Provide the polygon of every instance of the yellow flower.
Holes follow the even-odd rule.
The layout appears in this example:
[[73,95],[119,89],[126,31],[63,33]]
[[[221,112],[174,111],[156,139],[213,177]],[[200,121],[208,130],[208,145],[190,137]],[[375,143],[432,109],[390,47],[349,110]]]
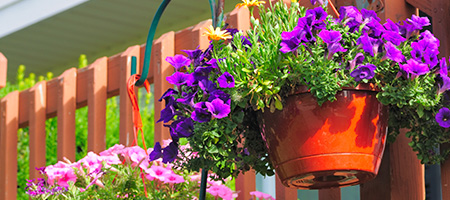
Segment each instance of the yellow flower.
[[227,31],[221,30],[218,26],[215,30],[214,28],[211,24],[202,35],[204,36],[208,36],[208,39],[211,40],[217,41],[220,40],[230,39],[233,37]]
[[260,6],[258,5],[266,3],[264,1],[252,0],[242,0],[243,3],[239,3],[235,6],[239,8],[244,7],[251,7],[249,8],[256,6]]

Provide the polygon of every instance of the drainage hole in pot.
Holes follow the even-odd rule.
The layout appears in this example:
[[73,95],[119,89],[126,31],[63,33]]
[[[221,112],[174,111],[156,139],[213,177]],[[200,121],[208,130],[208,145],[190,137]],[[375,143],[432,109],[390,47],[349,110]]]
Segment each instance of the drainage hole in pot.
[[334,175],[330,175],[328,176],[321,176],[314,178],[314,182],[337,182],[347,178],[346,176],[338,176]]

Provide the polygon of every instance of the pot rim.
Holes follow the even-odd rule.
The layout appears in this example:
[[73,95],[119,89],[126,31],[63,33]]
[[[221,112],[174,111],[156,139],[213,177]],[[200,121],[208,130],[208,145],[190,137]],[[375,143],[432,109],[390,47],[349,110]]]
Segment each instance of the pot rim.
[[[377,92],[382,91],[372,83],[361,83],[354,87],[343,87],[340,89],[345,90],[358,90],[372,92]],[[309,93],[310,91],[306,85],[301,85],[290,95],[295,94]]]

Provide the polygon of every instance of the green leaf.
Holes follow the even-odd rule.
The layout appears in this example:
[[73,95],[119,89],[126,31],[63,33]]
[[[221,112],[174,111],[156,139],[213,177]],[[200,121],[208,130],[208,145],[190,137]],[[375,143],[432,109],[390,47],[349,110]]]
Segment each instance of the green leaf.
[[283,106],[280,100],[277,99],[279,98],[275,98],[275,106],[278,110],[282,110],[283,108]]

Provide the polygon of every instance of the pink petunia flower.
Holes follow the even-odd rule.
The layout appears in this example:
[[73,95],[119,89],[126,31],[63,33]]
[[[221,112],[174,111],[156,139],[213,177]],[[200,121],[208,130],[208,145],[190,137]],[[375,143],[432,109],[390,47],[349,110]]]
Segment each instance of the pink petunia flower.
[[165,181],[166,180],[166,176],[173,173],[172,171],[162,166],[154,165],[147,169],[145,169],[147,179],[152,180],[157,179],[161,181]]
[[254,192],[250,192],[250,195],[255,196],[253,197],[258,198],[262,200],[275,200],[275,198],[274,198],[270,195],[262,192],[256,191],[252,191]]
[[219,197],[225,200],[231,200],[236,197],[237,197],[237,194],[233,193],[233,192],[231,189],[224,185],[213,185],[215,186],[211,186],[205,190],[210,194],[215,197]]
[[145,150],[138,146],[134,146],[130,147],[127,147],[123,149],[122,154],[125,158],[128,161],[132,162],[132,166],[135,167],[139,164],[139,168],[140,167],[144,170],[148,168],[149,163],[148,159],[148,155],[145,152]]
[[55,183],[60,186],[64,187],[68,187],[69,186],[68,181],[76,182],[77,178],[77,177],[71,165],[61,162],[56,163],[58,164],[47,166],[44,170],[48,178],[48,180],[47,180],[50,185],[54,185]]
[[170,183],[174,184],[181,183],[185,181],[183,177],[179,175],[172,173],[167,173],[166,175],[165,173],[165,178],[164,183]]
[[121,151],[125,148],[124,145],[120,144],[115,144],[115,145],[106,150],[99,153],[100,156],[107,156],[116,155],[120,153],[121,153]]
[[88,153],[84,158],[80,159],[77,163],[81,164],[83,167],[87,169],[87,173],[89,174],[93,172],[101,170],[101,169],[103,166],[101,157],[96,154],[92,152],[88,152]]

